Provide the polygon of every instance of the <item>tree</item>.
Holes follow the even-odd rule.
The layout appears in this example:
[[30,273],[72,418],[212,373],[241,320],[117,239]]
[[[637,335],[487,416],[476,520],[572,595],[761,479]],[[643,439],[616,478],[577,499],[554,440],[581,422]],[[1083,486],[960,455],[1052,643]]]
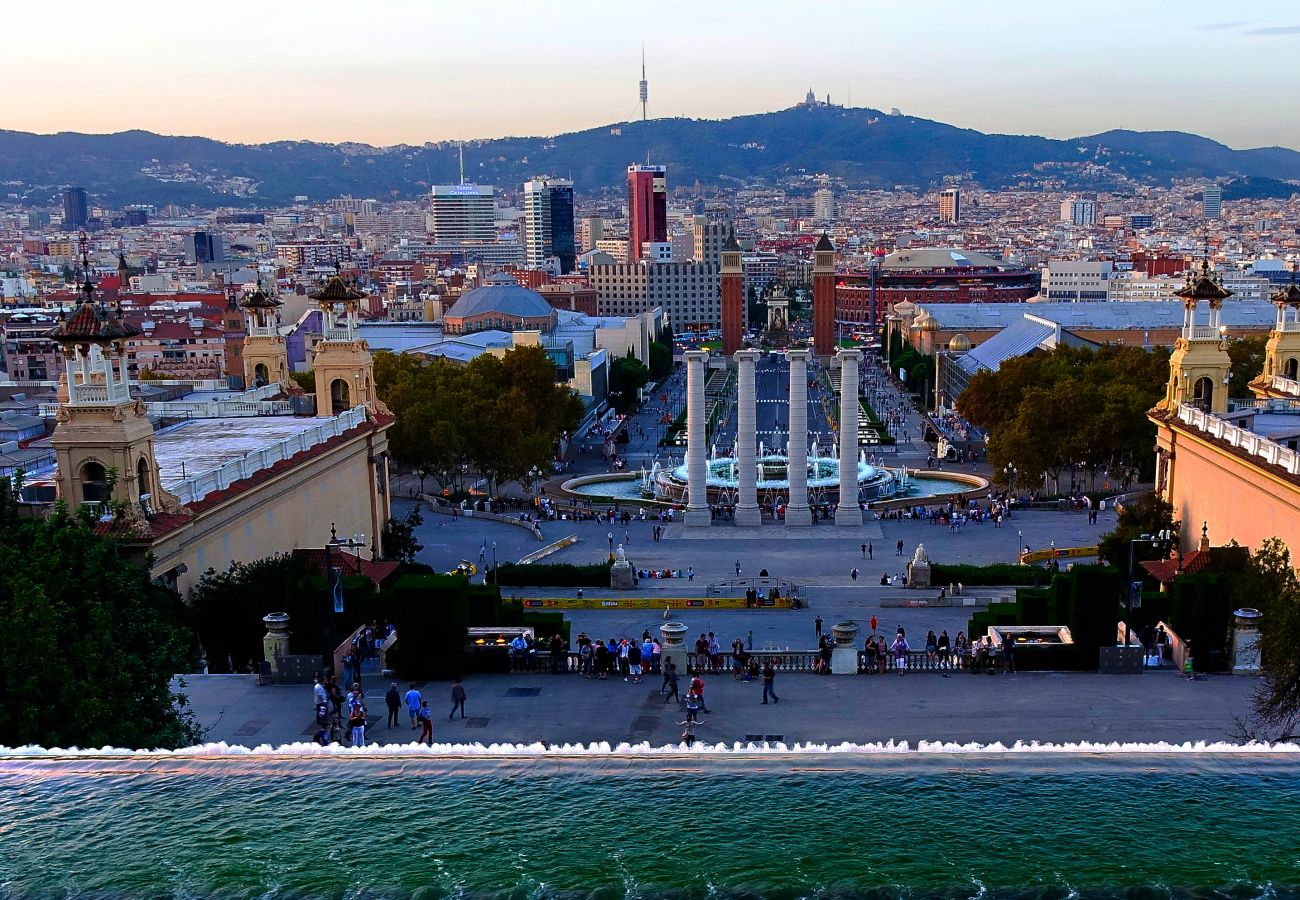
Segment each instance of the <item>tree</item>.
[[[1099,543],[1099,557],[1107,563],[1123,570],[1127,569],[1130,547],[1130,541],[1143,535],[1155,535],[1166,529],[1178,535],[1181,524],[1175,519],[1172,505],[1150,490],[1138,497],[1136,501],[1123,504],[1120,508],[1115,529],[1104,534]],[[1144,549],[1149,553],[1149,545]]]
[[403,519],[389,518],[383,529],[382,536],[382,545],[384,549],[384,559],[400,561],[409,564],[415,562],[416,557],[423,547],[416,537],[416,529],[423,524],[423,518],[418,505],[412,507]]
[[1227,396],[1234,398],[1250,397],[1249,383],[1263,373],[1266,345],[1266,341],[1263,337],[1234,338],[1228,342],[1227,350],[1231,361],[1231,372]]
[[46,521],[20,516],[11,482],[0,479],[0,614],[5,624],[0,635],[0,742],[6,746],[89,747],[172,748],[194,744],[201,736],[182,694],[171,689],[173,675],[187,670],[195,657],[196,642],[178,594],[151,581],[147,571],[123,555],[115,539],[95,533],[99,523],[91,512],[72,512],[60,501]]
[[1272,740],[1294,740],[1300,737],[1300,587],[1288,548],[1276,537],[1262,542],[1235,583],[1233,597],[1238,606],[1257,608],[1263,613],[1259,638],[1262,678],[1252,704],[1257,722],[1270,732],[1265,736]]
[[621,413],[627,413],[636,405],[639,390],[648,383],[650,376],[649,370],[635,358],[625,357],[614,361],[610,371],[610,393],[615,409]]
[[673,353],[671,345],[656,341],[652,341],[649,345],[649,368],[652,378],[657,381],[661,381],[671,374],[673,366]]
[[290,373],[290,378],[303,390],[308,393],[314,393],[316,389],[314,374],[313,370],[309,370],[304,372],[294,372]]

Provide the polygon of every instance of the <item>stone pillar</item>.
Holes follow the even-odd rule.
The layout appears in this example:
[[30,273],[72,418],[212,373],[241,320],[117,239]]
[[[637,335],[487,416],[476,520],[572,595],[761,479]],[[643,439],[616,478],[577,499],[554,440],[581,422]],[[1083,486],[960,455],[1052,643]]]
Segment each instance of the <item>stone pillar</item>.
[[711,524],[711,515],[707,498],[707,429],[705,399],[705,388],[707,352],[695,350],[684,353],[687,372],[687,454],[688,500],[684,523],[689,526],[707,526]]
[[1260,671],[1260,651],[1258,645],[1260,620],[1263,614],[1257,609],[1247,607],[1234,610],[1233,651],[1233,661],[1232,674],[1258,675]]
[[836,354],[840,362],[841,377],[839,439],[839,499],[835,520],[836,526],[860,526],[863,520],[858,498],[857,467],[858,463],[859,391],[859,364],[862,354],[859,350],[841,349]]
[[807,364],[810,354],[809,350],[792,350],[785,353],[790,366],[789,379],[789,457],[787,471],[789,486],[789,496],[785,516],[785,525],[798,527],[811,525],[811,513],[808,502],[807,467],[808,445],[807,409],[808,405]]
[[736,440],[737,444],[738,500],[735,512],[735,522],[737,526],[757,526],[761,524],[761,513],[757,502],[756,447],[756,363],[760,355],[758,350],[748,349],[737,352],[734,357],[738,364],[737,416]]
[[264,636],[263,641],[264,657],[271,667],[272,676],[278,677],[282,675],[278,659],[288,655],[289,645],[289,632],[290,616],[282,612],[273,612],[263,617],[263,621],[267,628],[267,632]]
[[831,671],[833,675],[858,675],[858,651],[856,640],[860,629],[856,622],[848,620],[832,625],[832,634],[836,642],[832,648]]

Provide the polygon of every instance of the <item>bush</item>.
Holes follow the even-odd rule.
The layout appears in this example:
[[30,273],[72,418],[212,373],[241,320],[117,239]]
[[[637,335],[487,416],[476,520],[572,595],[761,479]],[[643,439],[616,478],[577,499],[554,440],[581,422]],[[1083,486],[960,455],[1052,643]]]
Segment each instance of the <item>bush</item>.
[[609,587],[611,562],[586,565],[564,564],[501,564],[497,571],[488,573],[488,582],[505,586]]
[[1045,569],[1034,566],[1014,564],[992,564],[983,566],[931,564],[931,584],[946,586],[950,584],[961,584],[965,586],[1000,586],[1004,585],[1021,586],[1044,586],[1049,584],[1053,573]]
[[393,618],[398,632],[398,642],[388,659],[390,665],[406,680],[449,678],[463,673],[470,602],[470,587],[466,578],[458,575],[408,575],[399,579],[392,587]]

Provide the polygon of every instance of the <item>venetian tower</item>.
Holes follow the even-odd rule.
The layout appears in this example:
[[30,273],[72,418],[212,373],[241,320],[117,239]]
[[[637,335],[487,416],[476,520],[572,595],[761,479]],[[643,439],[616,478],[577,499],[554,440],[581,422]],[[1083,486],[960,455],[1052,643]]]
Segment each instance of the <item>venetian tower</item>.
[[[1182,404],[1191,405],[1208,412],[1217,414],[1227,412],[1227,387],[1231,369],[1221,317],[1222,303],[1232,292],[1223,288],[1220,278],[1210,270],[1208,261],[1203,261],[1199,272],[1189,273],[1186,285],[1174,294],[1184,302],[1184,324],[1170,359],[1170,377],[1163,407],[1172,412]],[[1205,325],[1196,322],[1201,301],[1207,302],[1209,312]]]
[[122,319],[120,308],[109,309],[102,299],[96,300],[83,248],[83,264],[86,273],[80,305],[68,316],[63,316],[47,337],[61,345],[66,368],[61,380],[57,423],[50,441],[57,461],[57,482],[60,497],[69,505],[123,503],[125,517],[138,519],[161,509],[177,509],[177,501],[162,491],[154,450],[154,429],[142,401],[130,397],[126,358],[126,340],[141,333]]
[[813,283],[813,348],[818,357],[828,358],[836,353],[835,323],[835,249],[827,234],[823,233],[814,248]]
[[1293,271],[1290,284],[1273,295],[1271,299],[1277,308],[1277,317],[1265,347],[1264,369],[1262,375],[1251,383],[1250,388],[1257,397],[1264,399],[1275,397],[1294,398],[1294,390],[1279,389],[1290,386],[1276,384],[1275,379],[1284,379],[1293,382],[1300,380],[1300,304],[1300,286]]
[[239,305],[244,309],[246,333],[242,351],[244,380],[246,387],[252,388],[274,383],[285,383],[288,379],[288,361],[286,340],[279,332],[279,307],[283,304],[277,299],[269,296],[259,287],[252,294],[245,296]]
[[335,274],[318,290],[308,296],[318,303],[322,318],[322,340],[316,345],[314,363],[317,416],[332,416],[363,405],[375,412],[379,409],[373,375],[373,359],[366,341],[358,335],[357,321],[360,302],[368,295],[343,279],[340,274]]
[[741,349],[743,341],[745,310],[744,280],[741,251],[732,227],[720,251],[722,355],[730,359],[734,353]]

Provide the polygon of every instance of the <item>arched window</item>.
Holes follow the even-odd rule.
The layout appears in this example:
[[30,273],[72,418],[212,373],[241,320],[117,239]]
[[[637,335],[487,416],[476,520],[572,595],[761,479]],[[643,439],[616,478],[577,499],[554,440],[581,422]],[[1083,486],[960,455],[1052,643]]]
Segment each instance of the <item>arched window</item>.
[[136,468],[137,482],[137,488],[140,494],[152,494],[152,486],[150,478],[150,468],[146,459],[142,456],[137,462]]
[[258,363],[255,368],[254,379],[256,386],[260,387],[269,383],[269,371],[265,363]]
[[336,379],[331,383],[330,394],[333,414],[338,414],[347,411],[351,406],[349,393],[349,386],[346,380],[342,379]]
[[89,461],[84,464],[81,470],[81,479],[82,500],[89,502],[101,502],[108,499],[107,474],[105,467],[97,462]]
[[1291,357],[1285,361],[1284,367],[1285,377],[1292,380],[1297,380],[1298,370],[1298,365],[1300,365],[1300,360],[1296,357]]
[[1212,410],[1214,385],[1212,379],[1208,377],[1201,377],[1196,380],[1193,387],[1192,405],[1203,411],[1208,411]]

